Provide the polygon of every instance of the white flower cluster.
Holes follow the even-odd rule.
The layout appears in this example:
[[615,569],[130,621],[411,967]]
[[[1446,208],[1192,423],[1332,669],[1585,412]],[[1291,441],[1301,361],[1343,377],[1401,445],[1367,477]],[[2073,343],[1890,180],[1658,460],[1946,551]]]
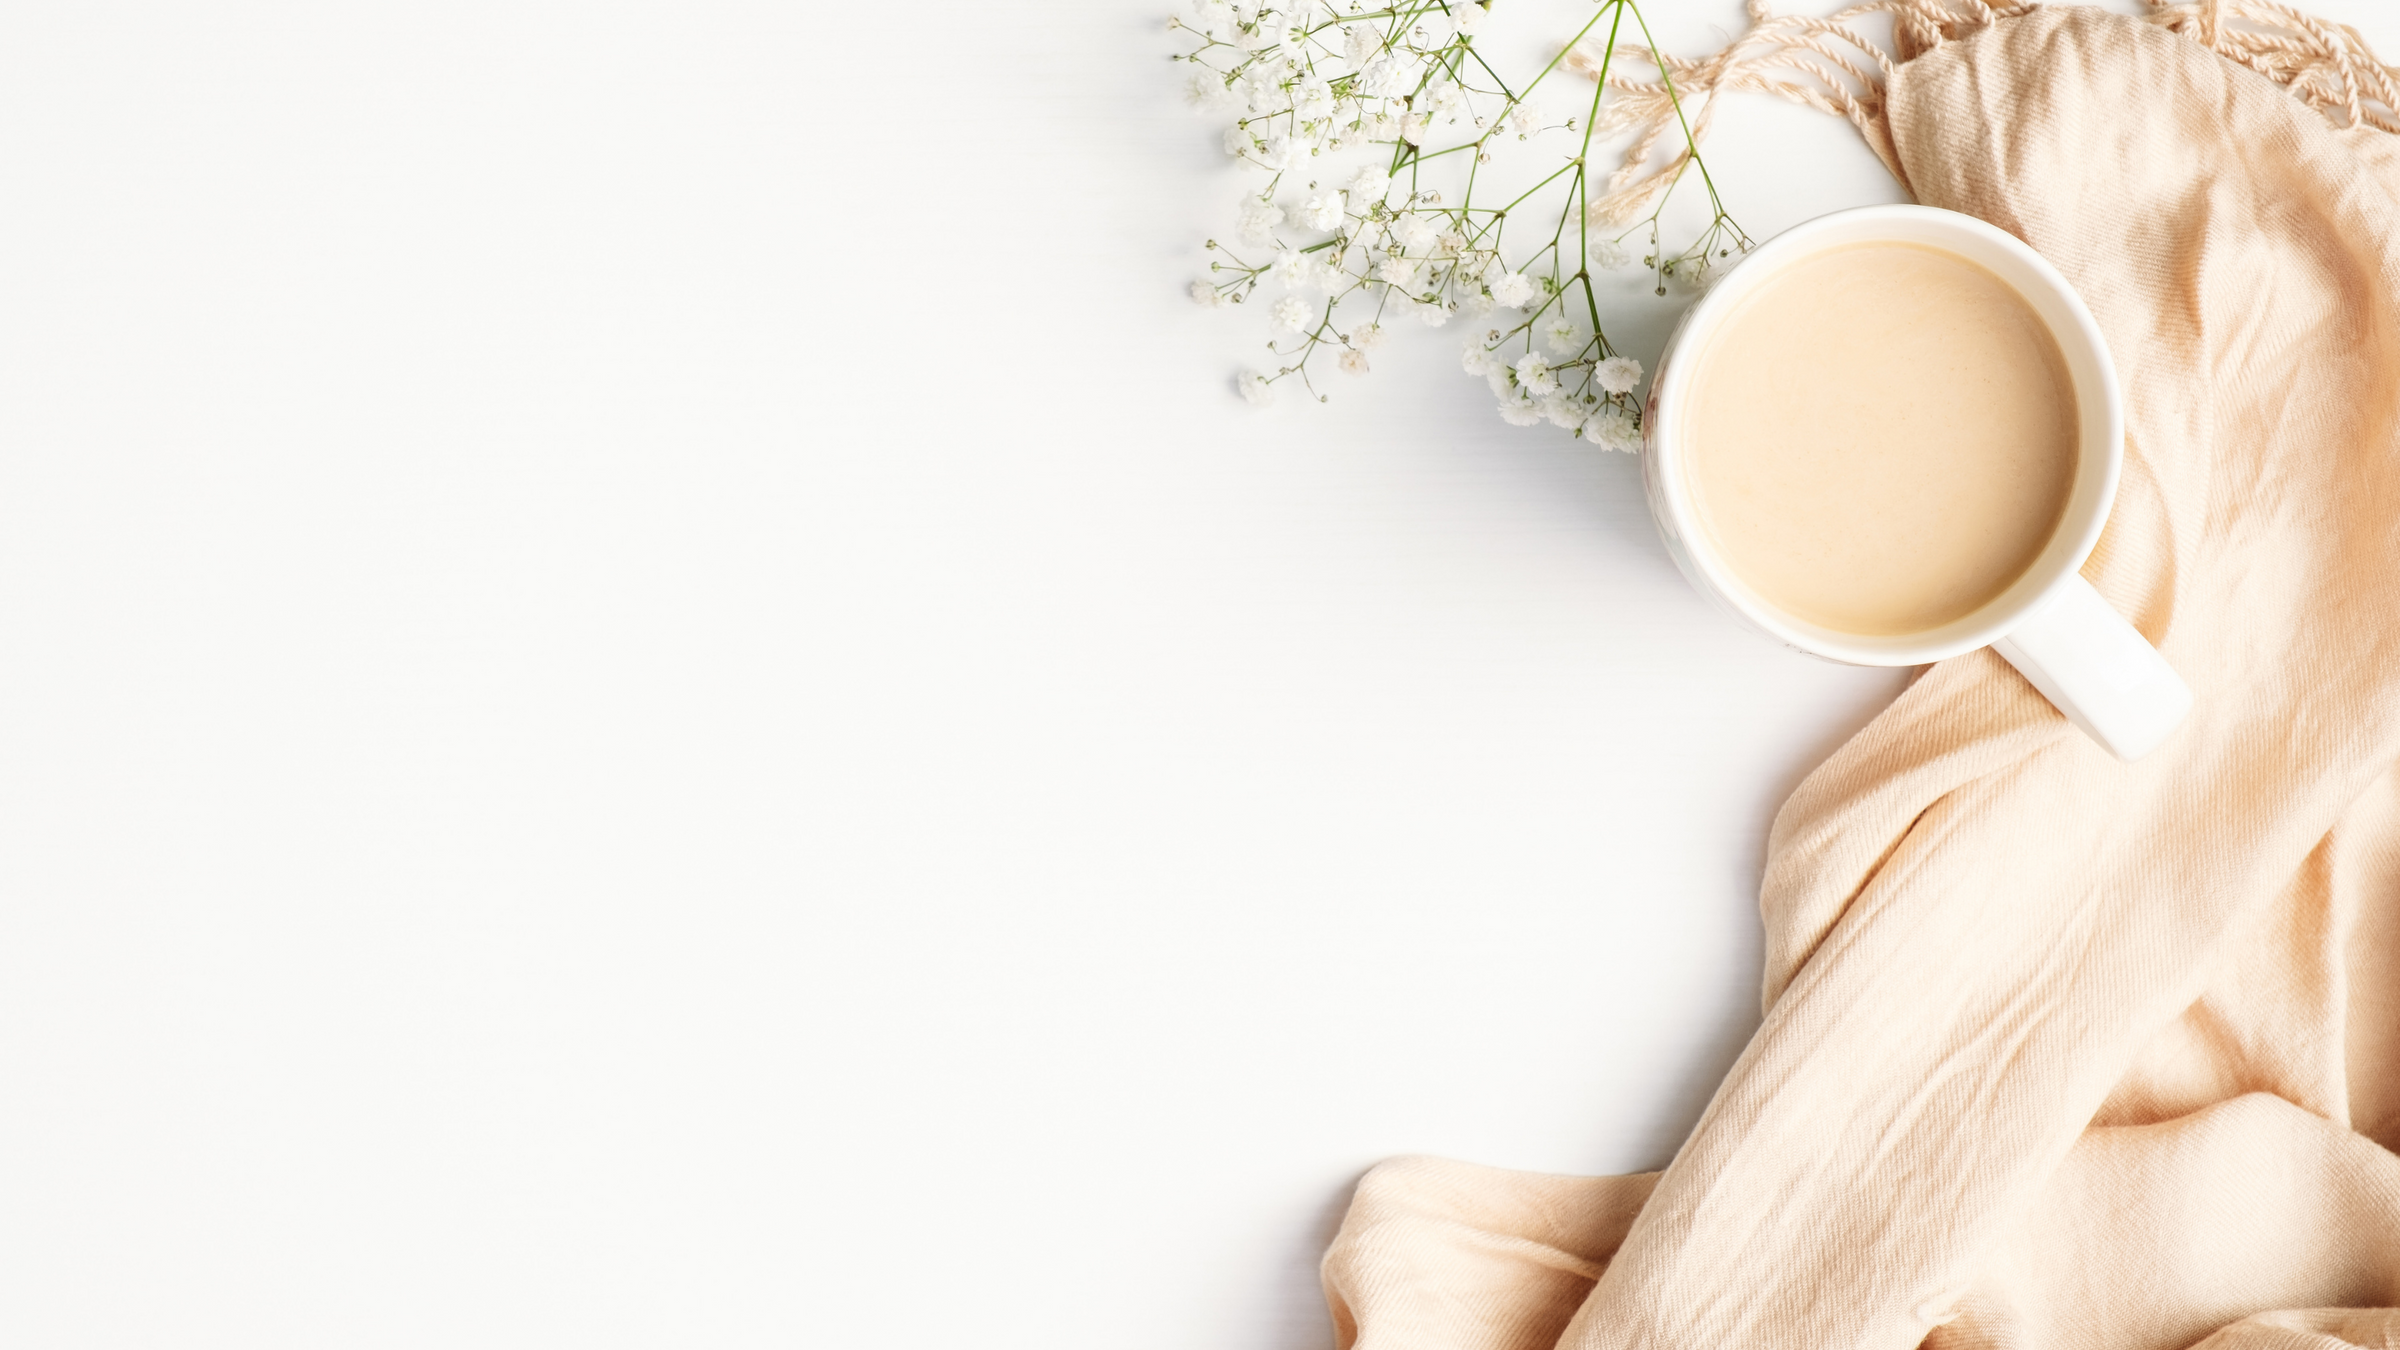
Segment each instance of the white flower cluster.
[[[1224,150],[1269,175],[1261,189],[1240,199],[1231,243],[1211,239],[1211,275],[1189,288],[1201,305],[1241,304],[1269,285],[1280,293],[1268,305],[1277,370],[1243,372],[1236,386],[1252,402],[1269,403],[1279,382],[1295,376],[1315,394],[1309,361],[1323,350],[1345,374],[1363,375],[1390,325],[1494,321],[1465,348],[1465,369],[1486,378],[1510,424],[1560,426],[1599,448],[1631,452],[1640,444],[1639,363],[1617,351],[1600,326],[1594,275],[1634,265],[1623,237],[1593,232],[1595,184],[1586,172],[1594,124],[1603,120],[1597,83],[1574,114],[1553,119],[1531,98],[1542,77],[1511,90],[1474,46],[1493,0],[1267,0],[1192,0],[1192,17],[1169,22],[1197,42],[1186,54],[1189,100],[1199,111],[1231,115]],[[1576,138],[1556,145],[1564,165],[1543,182],[1558,206],[1544,221],[1524,197],[1498,207],[1475,198],[1475,170],[1507,145],[1534,143],[1556,131]],[[1639,20],[1634,0],[1602,0],[1585,33],[1613,18]],[[1655,212],[1646,223],[1652,263],[1659,255]]]

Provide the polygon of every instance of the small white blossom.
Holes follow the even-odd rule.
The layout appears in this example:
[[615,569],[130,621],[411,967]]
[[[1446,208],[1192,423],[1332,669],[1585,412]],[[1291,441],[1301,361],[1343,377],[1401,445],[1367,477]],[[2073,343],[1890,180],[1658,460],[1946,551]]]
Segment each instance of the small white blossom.
[[1478,376],[1488,376],[1502,367],[1497,355],[1486,348],[1481,337],[1469,342],[1462,352],[1461,365],[1466,374]]
[[1400,118],[1399,137],[1412,145],[1423,147],[1429,136],[1430,118],[1426,113],[1411,112]]
[[1529,352],[1514,363],[1512,368],[1515,374],[1518,387],[1531,397],[1539,398],[1555,392],[1559,385],[1546,360],[1537,352]]
[[1642,378],[1642,365],[1630,357],[1616,356],[1599,362],[1593,369],[1594,382],[1607,393],[1618,395],[1629,393]]
[[1541,128],[1541,114],[1529,103],[1519,102],[1510,109],[1506,121],[1508,129],[1521,137],[1530,135]]
[[1641,446],[1641,434],[1630,414],[1612,404],[1602,404],[1591,412],[1582,426],[1582,434],[1585,440],[1601,450],[1634,454]]
[[1383,50],[1383,39],[1372,23],[1358,23],[1343,29],[1344,53],[1348,62],[1354,69],[1362,67]]
[[1541,332],[1544,342],[1558,357],[1572,357],[1581,350],[1584,344],[1580,330],[1572,321],[1561,315],[1553,318],[1542,327]]
[[1419,106],[1428,110],[1431,116],[1453,121],[1466,105],[1466,94],[1457,83],[1446,78],[1437,78],[1428,83],[1423,91]]
[[1220,294],[1210,282],[1205,280],[1195,280],[1190,285],[1188,293],[1195,303],[1207,308],[1216,308],[1221,302]]
[[1204,112],[1216,109],[1228,101],[1229,91],[1222,76],[1211,70],[1201,69],[1193,72],[1188,78],[1185,93],[1186,101],[1195,111]]
[[1310,286],[1315,280],[1316,276],[1310,256],[1296,250],[1284,249],[1275,254],[1271,264],[1273,278],[1289,287],[1300,288]]
[[1315,310],[1303,300],[1295,296],[1286,296],[1275,303],[1270,312],[1270,317],[1277,328],[1297,333],[1307,330]]
[[1495,356],[1492,369],[1486,372],[1487,386],[1495,397],[1505,401],[1518,399],[1519,395],[1512,382],[1508,367]]
[[1413,251],[1421,252],[1431,247],[1437,238],[1437,228],[1420,213],[1411,211],[1400,214],[1394,222],[1392,228],[1395,235],[1405,247]]
[[1498,304],[1512,308],[1520,307],[1533,297],[1535,289],[1531,280],[1519,272],[1507,271],[1490,284],[1493,297]]
[[1369,97],[1394,97],[1406,92],[1410,86],[1416,63],[1392,52],[1386,52],[1370,61],[1359,74],[1356,84],[1360,92]]
[[1327,231],[1338,229],[1342,224],[1345,212],[1343,199],[1339,191],[1327,190],[1305,199],[1299,207],[1298,220],[1303,227],[1314,230]]
[[1510,400],[1500,403],[1498,410],[1503,420],[1514,426],[1530,426],[1538,424],[1542,419],[1542,413],[1537,405],[1520,400]]
[[1334,98],[1330,85],[1321,78],[1312,73],[1303,79],[1293,92],[1293,107],[1296,113],[1305,120],[1321,120],[1327,118],[1333,110]]
[[1455,256],[1465,247],[1465,237],[1455,232],[1443,232],[1433,241],[1435,250],[1439,254],[1445,256]]
[[1241,98],[1246,115],[1261,118],[1280,114],[1288,104],[1282,89],[1278,63],[1261,62],[1253,64],[1237,83],[1235,91]]
[[1246,400],[1255,406],[1268,406],[1274,402],[1274,392],[1264,376],[1255,370],[1244,370],[1237,375],[1236,384],[1239,391]]
[[1553,394],[1539,401],[1539,408],[1544,418],[1554,425],[1571,432],[1575,431],[1585,420],[1586,407],[1562,392]]
[[1397,253],[1386,256],[1376,269],[1376,278],[1389,284],[1399,291],[1413,294],[1421,287],[1422,281],[1418,264]]
[[1452,10],[1452,20],[1460,34],[1471,35],[1479,30],[1488,11],[1482,4],[1473,2],[1455,5]]
[[1278,172],[1287,172],[1299,169],[1310,157],[1313,149],[1306,140],[1293,137],[1279,130],[1270,134],[1256,155],[1257,160],[1268,169]]
[[1192,8],[1197,21],[1196,26],[1212,38],[1219,41],[1231,40],[1237,21],[1232,4],[1227,0],[1194,0]]
[[1605,270],[1621,270],[1632,264],[1631,252],[1618,240],[1595,240],[1591,247],[1591,260],[1597,266]]
[[1244,242],[1254,245],[1263,245],[1272,241],[1272,229],[1283,221],[1285,213],[1273,203],[1256,197],[1248,197],[1243,201],[1238,222],[1239,233]]
[[1418,319],[1427,327],[1441,327],[1447,322],[1449,315],[1448,306],[1438,303],[1420,305],[1417,310]]
[[1369,203],[1382,200],[1389,191],[1391,184],[1388,175],[1382,170],[1372,165],[1361,167],[1353,177],[1347,189],[1362,212]]
[[1352,375],[1365,375],[1370,371],[1366,354],[1362,351],[1351,349],[1343,351],[1338,362],[1340,369],[1345,373]]
[[1374,348],[1383,342],[1386,335],[1379,325],[1370,323],[1353,330],[1348,339],[1351,345],[1363,350]]

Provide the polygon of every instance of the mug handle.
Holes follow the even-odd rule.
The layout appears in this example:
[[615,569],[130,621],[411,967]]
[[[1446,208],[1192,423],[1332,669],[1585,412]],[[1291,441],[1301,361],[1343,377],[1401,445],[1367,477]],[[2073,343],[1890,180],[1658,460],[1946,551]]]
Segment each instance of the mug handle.
[[2056,595],[1991,646],[2018,670],[2080,730],[2124,761],[2134,761],[2160,745],[2185,717],[2193,702],[2189,687],[2128,621],[2119,615],[2079,573],[2071,573]]

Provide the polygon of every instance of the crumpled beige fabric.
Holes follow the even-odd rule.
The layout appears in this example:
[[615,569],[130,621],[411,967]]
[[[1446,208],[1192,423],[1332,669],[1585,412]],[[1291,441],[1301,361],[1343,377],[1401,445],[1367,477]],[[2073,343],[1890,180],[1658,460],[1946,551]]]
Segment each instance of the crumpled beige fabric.
[[1361,1350],[1740,1350],[2400,1347],[2400,1036],[2400,418],[2400,137],[2337,128],[2272,83],[2163,28],[2089,9],[2039,9],[1922,53],[1891,79],[1887,114],[1897,154],[1920,201],[1975,214],[2023,236],[2078,286],[2110,339],[2129,401],[2126,476],[2111,525],[2085,573],[2186,675],[2198,704],[2176,739],[2136,765],[2111,760],[1987,651],[1937,665],[1799,788],[1775,821],[1763,894],[1766,1020],[1666,1173],[1578,1180],[1403,1158],[1367,1175],[1324,1267],[1341,1343]]

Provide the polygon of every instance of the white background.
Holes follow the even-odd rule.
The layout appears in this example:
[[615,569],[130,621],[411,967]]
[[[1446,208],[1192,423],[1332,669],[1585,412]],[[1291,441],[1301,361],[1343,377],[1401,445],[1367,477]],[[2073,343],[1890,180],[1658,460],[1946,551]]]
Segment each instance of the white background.
[[[1893,695],[1901,675],[1816,664],[1733,629],[1675,576],[1641,508],[1637,461],[1499,422],[1448,332],[1403,335],[1328,406],[1245,407],[1227,379],[1265,337],[1259,311],[1201,312],[1181,294],[1247,180],[1183,106],[1154,6],[504,3],[14,6],[0,32],[0,1339],[12,1346],[732,1346],[1318,1350],[1330,1343],[1313,1265],[1360,1170],[1403,1151],[1583,1173],[1661,1166],[1756,1021],[1756,887],[1768,820],[1797,779]],[[1747,99],[1719,118],[1712,165],[1752,234],[1897,193],[1842,122]],[[1523,56],[1589,13],[1569,0],[1502,0],[1491,43]],[[1741,24],[1735,0],[1667,1],[1653,17],[1671,48],[1707,51]],[[1637,296],[1619,329],[1648,361],[1676,311]]]

